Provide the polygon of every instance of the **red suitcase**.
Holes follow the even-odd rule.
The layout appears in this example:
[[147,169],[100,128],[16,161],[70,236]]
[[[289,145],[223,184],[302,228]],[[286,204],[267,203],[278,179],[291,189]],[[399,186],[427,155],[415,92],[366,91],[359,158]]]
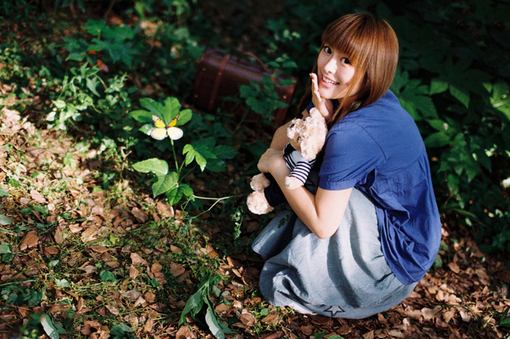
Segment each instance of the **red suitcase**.
[[[275,72],[268,69],[259,61],[259,64],[208,48],[204,53],[200,59],[194,84],[192,91],[192,103],[196,106],[211,112],[220,106],[222,99],[226,97],[239,95],[239,85],[249,85],[250,80],[259,83],[262,79],[263,75],[273,76]],[[293,77],[279,74],[275,78],[275,89],[283,102],[290,103],[297,79]],[[279,126],[284,122],[287,110],[287,108],[281,108],[274,111],[274,125]],[[277,83],[282,79],[290,79],[294,80],[292,85],[288,86],[281,86]],[[245,53],[251,56],[258,60],[256,57],[251,54]]]

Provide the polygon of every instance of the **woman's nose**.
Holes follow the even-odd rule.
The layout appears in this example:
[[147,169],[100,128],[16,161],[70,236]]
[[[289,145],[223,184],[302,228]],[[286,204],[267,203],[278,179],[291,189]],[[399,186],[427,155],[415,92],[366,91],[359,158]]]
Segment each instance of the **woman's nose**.
[[328,73],[335,73],[337,68],[337,62],[334,57],[330,57],[327,61],[324,67],[324,70]]

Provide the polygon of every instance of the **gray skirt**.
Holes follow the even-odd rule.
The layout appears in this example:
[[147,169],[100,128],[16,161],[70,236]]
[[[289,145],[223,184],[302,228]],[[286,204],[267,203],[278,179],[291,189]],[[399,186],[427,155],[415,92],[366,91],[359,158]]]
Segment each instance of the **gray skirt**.
[[394,275],[386,262],[382,250],[374,204],[360,191],[353,189],[346,210],[336,233],[328,239],[320,239],[310,231],[288,206],[278,213],[255,240],[252,245],[253,250],[262,256],[266,261],[260,275],[259,286],[264,297],[274,306],[288,306],[303,314],[317,314],[333,317],[360,319],[389,309],[404,300],[412,291],[417,284],[404,285]]

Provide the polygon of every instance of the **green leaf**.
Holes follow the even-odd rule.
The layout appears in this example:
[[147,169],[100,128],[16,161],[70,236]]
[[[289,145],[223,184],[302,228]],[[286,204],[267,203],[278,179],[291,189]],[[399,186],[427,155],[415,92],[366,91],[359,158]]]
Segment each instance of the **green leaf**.
[[29,307],[34,307],[38,305],[39,305],[43,298],[43,293],[38,291],[29,289],[26,292],[24,295],[24,299]]
[[0,214],[0,224],[3,225],[10,225],[12,220],[8,218],[3,214]]
[[165,121],[163,114],[164,109],[163,105],[150,98],[144,98],[140,99],[140,105],[148,110],[151,114],[151,115],[155,115]]
[[499,81],[494,84],[493,89],[492,95],[490,101],[493,107],[501,112],[506,116],[509,121],[510,119],[510,96],[508,92],[509,91],[509,87],[507,83],[502,81]]
[[189,298],[181,314],[179,322],[179,326],[186,324],[186,315],[191,312],[192,317],[194,317],[199,313],[202,308],[204,304],[204,302],[202,298],[202,292],[199,288],[199,290]]
[[438,132],[430,135],[424,140],[425,145],[429,148],[440,147],[447,145],[451,142],[451,137],[443,132]]
[[129,114],[132,118],[141,123],[145,123],[152,122],[152,115],[154,115],[150,112],[145,110],[134,110],[136,111],[131,111]]
[[59,335],[55,326],[49,315],[44,314],[40,317],[41,325],[42,325],[45,332],[49,337],[51,339],[59,339]]
[[[189,190],[182,186],[186,186],[191,189],[188,185],[179,185],[174,187],[166,192],[166,196],[168,201],[168,204],[173,205],[180,201],[184,194],[189,192]],[[193,194],[193,193],[194,192],[190,193]]]
[[86,80],[86,85],[89,90],[95,95],[99,97],[100,95],[97,91],[97,87],[100,82],[99,81],[96,77],[92,78],[87,77]]
[[206,145],[198,143],[184,145],[185,146],[182,153],[186,155],[185,160],[185,165],[187,166],[195,160],[200,167],[203,172],[207,163],[206,157],[212,158],[216,157],[208,149]]
[[138,130],[145,134],[150,136],[150,133],[155,127],[153,123],[149,124],[145,124]]
[[119,336],[123,338],[126,333],[130,333],[135,332],[130,326],[124,323],[120,323],[113,326],[110,331],[110,334],[115,336]]
[[159,176],[156,178],[158,178],[157,182],[152,185],[153,194],[153,198],[168,191],[174,188],[178,183],[178,174],[175,172],[171,172],[163,176]]
[[85,59],[86,55],[82,52],[72,52],[74,53],[70,53],[68,57],[67,56],[66,61],[71,60],[77,61],[81,61]]
[[7,243],[4,242],[0,243],[0,254],[7,254],[12,253],[12,245],[11,245]]
[[224,333],[215,313],[212,307],[208,306],[206,311],[205,320],[212,334],[218,339],[225,339],[225,333]]
[[163,108],[161,111],[162,117],[163,117],[163,121],[167,124],[171,122],[179,113],[181,106],[178,99],[174,97],[167,97],[165,100]]
[[431,95],[445,92],[448,88],[448,83],[439,79],[432,79],[431,81],[430,90],[429,94]]
[[165,176],[168,172],[169,169],[168,164],[166,161],[155,158],[145,160],[136,163],[132,165],[134,169],[139,172],[146,173],[153,172],[157,177]]
[[55,285],[59,287],[66,288],[71,286],[70,282],[68,280],[64,279],[55,279]]
[[460,88],[451,84],[450,83],[449,88],[450,94],[460,101],[465,107],[469,107],[470,96],[468,91]]
[[217,159],[211,159],[207,160],[206,168],[211,171],[214,172],[218,173],[225,172],[228,168],[227,169],[227,165],[223,160]]
[[189,109],[188,109],[181,111],[179,114],[179,118],[177,122],[177,126],[179,126],[183,125],[191,120],[192,116],[192,111]]
[[7,190],[1,187],[0,188],[0,197],[9,197],[10,195]]
[[219,159],[233,159],[238,153],[236,149],[230,146],[222,145],[220,145],[215,147],[212,151],[213,154]]
[[116,283],[117,281],[116,275],[113,273],[109,271],[104,270],[100,272],[100,277],[102,282],[111,282]]

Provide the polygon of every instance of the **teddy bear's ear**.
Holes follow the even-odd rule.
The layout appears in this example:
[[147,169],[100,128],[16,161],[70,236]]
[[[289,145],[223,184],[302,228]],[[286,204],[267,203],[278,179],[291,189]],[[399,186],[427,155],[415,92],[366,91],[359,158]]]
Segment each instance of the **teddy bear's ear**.
[[325,119],[317,108],[313,107],[310,111],[310,117],[315,120],[315,119],[319,119],[325,121]]

